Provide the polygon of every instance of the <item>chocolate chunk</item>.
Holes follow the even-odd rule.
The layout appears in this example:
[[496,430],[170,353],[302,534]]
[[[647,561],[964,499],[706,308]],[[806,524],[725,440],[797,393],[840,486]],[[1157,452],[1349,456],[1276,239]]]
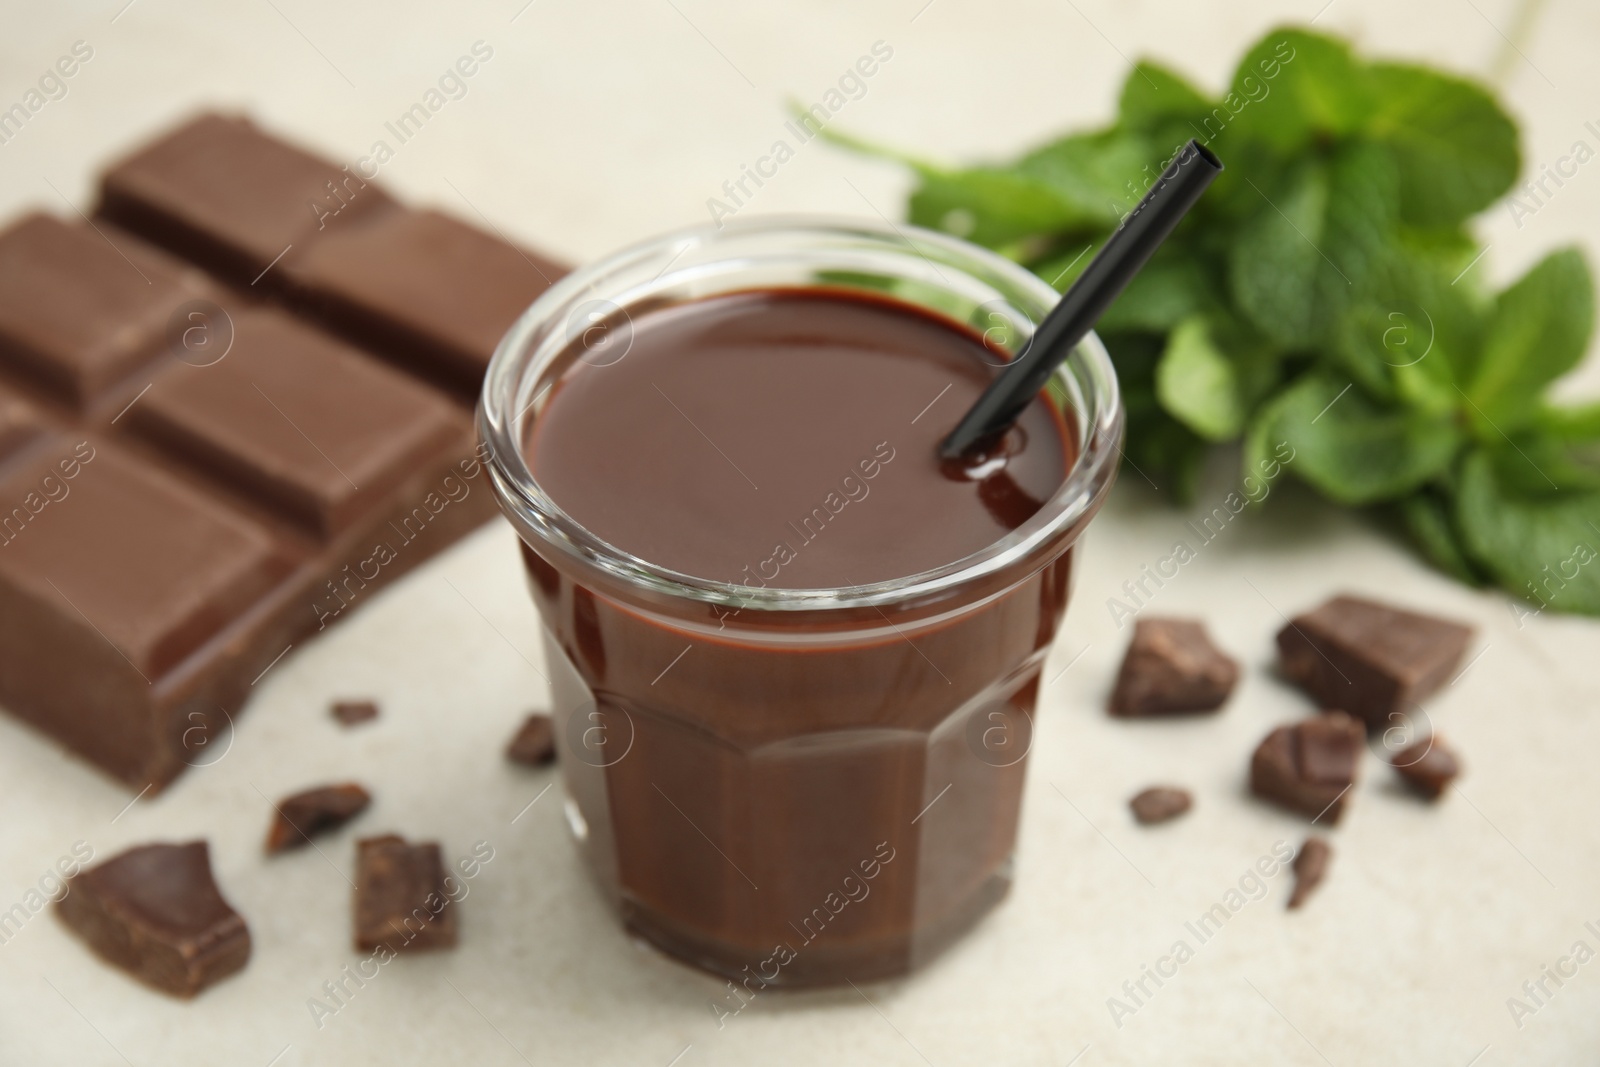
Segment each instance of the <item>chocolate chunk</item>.
[[1291,909],[1299,909],[1325,878],[1332,852],[1331,847],[1324,839],[1310,835],[1293,861],[1295,881],[1287,907]]
[[1189,811],[1192,806],[1192,795],[1186,790],[1174,787],[1157,786],[1146,789],[1132,798],[1129,803],[1135,817],[1141,824],[1155,824],[1171,820]]
[[306,790],[284,798],[275,805],[277,815],[270,827],[265,846],[266,853],[275,853],[306,844],[313,835],[341,826],[367,808],[370,802],[370,794],[359,785],[348,783]]
[[1134,634],[1124,658],[1110,704],[1111,714],[1126,717],[1136,717],[1216,710],[1229,697],[1238,679],[1239,664],[1214,646],[1201,622],[1186,619],[1150,618],[1136,620]]
[[132,848],[70,879],[67,895],[56,904],[59,917],[101,957],[161,991],[187,997],[243,968],[251,955],[251,939],[245,920],[226,902],[213,878],[205,840],[180,844],[152,844]]
[[1437,799],[1460,773],[1460,765],[1456,756],[1434,735],[1419,741],[1396,754],[1391,761],[1392,766],[1415,791],[1429,799]]
[[396,954],[406,949],[430,949],[455,947],[458,935],[457,905],[449,898],[440,848],[436,842],[411,845],[397,835],[388,835],[358,841],[358,864],[354,905],[356,947],[364,952],[383,947]]
[[1360,723],[1342,712],[1332,711],[1300,724],[1275,728],[1262,742],[1252,757],[1250,787],[1257,796],[1314,818],[1326,818],[1331,825],[1338,822],[1348,798],[1348,789],[1354,784],[1365,733]]
[[1372,730],[1394,725],[1394,718],[1441,687],[1454,673],[1474,633],[1470,626],[1350,596],[1338,596],[1310,612],[1294,618],[1277,636],[1283,672],[1324,708],[1340,708],[1364,720]]
[[541,713],[530,713],[508,746],[507,755],[512,761],[532,766],[544,765],[553,761],[556,755],[551,716]]
[[375,702],[364,700],[358,701],[336,701],[331,708],[331,715],[346,727],[369,721],[379,716],[380,708]]

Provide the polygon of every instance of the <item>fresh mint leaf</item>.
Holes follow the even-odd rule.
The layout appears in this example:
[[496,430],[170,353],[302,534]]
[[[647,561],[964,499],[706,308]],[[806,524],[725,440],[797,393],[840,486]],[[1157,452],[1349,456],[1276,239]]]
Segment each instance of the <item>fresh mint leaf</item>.
[[1281,391],[1261,405],[1250,419],[1242,441],[1241,478],[1249,478],[1273,469],[1271,465],[1275,459],[1294,455],[1288,442],[1277,435],[1278,422],[1283,414],[1295,401],[1295,389],[1289,388]]
[[1366,123],[1375,104],[1366,67],[1352,56],[1348,45],[1333,38],[1282,27],[1267,34],[1242,58],[1223,101],[1223,108],[1234,116],[1229,126],[1215,133],[1213,148],[1224,153],[1234,138],[1245,137],[1260,139],[1283,157],[1303,151],[1315,143],[1352,134]]
[[1325,285],[1338,295],[1337,304],[1340,312],[1354,299],[1388,281],[1385,274],[1392,253],[1393,235],[1400,213],[1398,173],[1392,153],[1379,145],[1357,139],[1333,151],[1328,162],[1331,185],[1324,230],[1327,240],[1327,256],[1333,260],[1342,289],[1331,276],[1322,278]]
[[1185,320],[1170,333],[1155,373],[1156,392],[1162,408],[1201,437],[1213,441],[1232,440],[1243,430],[1247,413],[1233,363],[1213,343],[1205,319],[1195,316]]
[[1114,129],[1095,133],[1072,135],[1037,148],[1012,165],[948,170],[911,160],[922,181],[908,205],[911,223],[942,230],[992,248],[1002,249],[1028,238],[1064,232],[1109,233],[1136,204],[1161,170],[1166,158],[1141,136]]
[[1538,413],[1540,398],[1549,383],[1578,364],[1586,350],[1594,319],[1593,280],[1581,252],[1568,248],[1546,257],[1500,296],[1487,329],[1476,371],[1464,393],[1470,402],[1468,414],[1483,440],[1495,440],[1524,426]]
[[1259,213],[1242,227],[1231,251],[1230,280],[1234,298],[1249,320],[1265,335],[1290,347],[1311,347],[1336,334],[1347,308],[1377,282],[1398,208],[1398,184],[1391,156],[1377,146],[1355,143],[1339,150],[1328,161],[1310,160],[1297,166],[1275,191],[1257,190],[1263,204]]
[[1327,350],[1330,363],[1346,373],[1371,396],[1387,403],[1436,414],[1452,412],[1460,405],[1461,395],[1457,387],[1454,364],[1448,353],[1450,343],[1441,327],[1441,319],[1423,302],[1408,295],[1406,289],[1385,288],[1371,294],[1347,311]]
[[916,225],[943,231],[991,248],[1008,245],[1033,235],[1097,223],[1076,206],[1063,200],[1051,186],[1008,169],[974,168],[953,171],[925,168],[919,170],[921,182],[909,201],[909,221]]
[[1413,224],[1431,227],[1455,226],[1492,203],[1510,188],[1521,166],[1515,125],[1489,94],[1472,83],[1421,67],[1381,63],[1370,67],[1371,89],[1376,106],[1366,132],[1390,145],[1400,166],[1403,217]]
[[1381,408],[1352,385],[1314,373],[1303,378],[1283,394],[1265,435],[1289,442],[1295,453],[1294,473],[1330,499],[1346,505],[1359,506],[1399,498],[1446,471],[1464,439],[1452,418]]
[[1574,406],[1548,406],[1541,409],[1536,417],[1536,424],[1540,430],[1562,441],[1600,441],[1600,400]]
[[1441,496],[1432,492],[1424,491],[1403,499],[1398,503],[1398,512],[1405,529],[1421,553],[1439,569],[1465,584],[1476,586],[1484,585],[1484,576],[1479,568],[1472,562],[1457,530],[1451,510]]
[[1180,503],[1193,500],[1205,455],[1202,438],[1164,411],[1156,395],[1155,374],[1163,352],[1163,339],[1159,333],[1106,333],[1101,338],[1113,360],[1122,390],[1127,423],[1123,454],[1132,471],[1124,471],[1124,477],[1170,495]]
[[[1417,367],[1432,372],[1432,377],[1446,384],[1456,403],[1461,400],[1452,383],[1466,381],[1476,365],[1488,319],[1493,309],[1493,298],[1478,284],[1482,265],[1468,269],[1484,250],[1465,233],[1450,231],[1423,231],[1401,226],[1389,248],[1391,254],[1384,276],[1373,291],[1373,298],[1390,311],[1396,311],[1415,334],[1415,340],[1429,353]],[[1398,356],[1390,362],[1409,365],[1418,353],[1414,344],[1403,358]]]
[[1600,491],[1572,491],[1532,497],[1504,483],[1497,471],[1497,465],[1485,449],[1477,449],[1463,463],[1457,498],[1456,521],[1468,550],[1506,589],[1544,609],[1600,614],[1600,497]]
[[1552,435],[1531,428],[1489,444],[1486,450],[1494,466],[1496,480],[1501,486],[1529,497],[1556,495],[1571,490],[1600,489],[1600,457],[1593,454],[1600,447],[1597,443],[1564,441]]
[[1458,412],[1460,395],[1450,364],[1447,359],[1426,357],[1415,363],[1404,363],[1391,367],[1391,375],[1395,385],[1395,396],[1400,403],[1416,411],[1440,415],[1454,415]]
[[[1169,254],[1164,248],[1132,281],[1102,317],[1097,328],[1112,332],[1138,331],[1165,332],[1191,317],[1219,304],[1220,300],[1206,277],[1203,265],[1193,255]],[[1056,286],[1064,289],[1069,281]],[[1082,262],[1074,270],[1081,270]]]
[[1066,136],[1030,152],[1015,164],[1015,173],[1049,188],[1080,214],[1083,222],[1109,229],[1117,225],[1125,214],[1133,209],[1159,175],[1168,157],[1178,146],[1169,146],[1165,152],[1142,136],[1115,128],[1102,132]]
[[1152,62],[1137,63],[1124,82],[1119,101],[1119,124],[1123,128],[1143,135],[1157,146],[1185,144],[1191,137],[1205,137],[1201,126],[1216,105],[1178,74]]
[[1348,309],[1333,336],[1328,354],[1332,365],[1347,374],[1369,395],[1387,402],[1396,400],[1394,373],[1396,364],[1414,358],[1413,352],[1422,352],[1427,340],[1406,311],[1391,310],[1379,301],[1363,301]]
[[1327,168],[1318,162],[1306,162],[1272,196],[1261,190],[1262,208],[1239,232],[1230,261],[1230,283],[1235,302],[1262,333],[1288,346],[1313,342],[1317,275],[1334,267],[1323,259],[1318,244],[1326,217],[1329,189]]
[[[1040,234],[1085,224],[1085,215],[1076,205],[1064,201],[1053,188],[1007,167],[946,168],[894,149],[876,145],[831,126],[821,132],[825,140],[863,155],[893,162],[911,169],[921,179],[908,207],[909,222],[926,228],[944,231],[991,248],[1000,248]],[[800,106],[791,102],[790,110],[800,113]]]

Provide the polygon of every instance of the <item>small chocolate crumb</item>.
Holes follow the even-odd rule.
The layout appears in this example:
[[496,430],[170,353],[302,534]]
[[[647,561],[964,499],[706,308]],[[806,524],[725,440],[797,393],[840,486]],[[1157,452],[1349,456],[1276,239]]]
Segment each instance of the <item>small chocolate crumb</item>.
[[541,766],[552,762],[556,755],[552,719],[548,714],[534,712],[528,715],[521,727],[508,746],[507,755],[512,761],[532,766]]
[[1305,722],[1275,729],[1260,743],[1251,760],[1250,788],[1259,797],[1317,819],[1325,816],[1330,825],[1338,822],[1348,798],[1348,789],[1354,784],[1361,751],[1364,747],[1365,731],[1361,723],[1342,711],[1330,711]]
[[331,715],[343,725],[347,727],[375,719],[379,714],[379,706],[373,701],[339,701],[332,704]]
[[276,817],[269,829],[264,850],[270,854],[301,846],[309,842],[311,836],[343,825],[366,808],[370,802],[370,794],[361,786],[350,783],[315,788],[297,793],[280,800],[276,806]]
[[202,840],[179,844],[151,844],[131,848],[69,880],[67,894],[56,903],[57,915],[100,956],[156,989],[186,998],[245,967],[251,953],[251,939],[245,920],[224,899],[211,873],[208,843]]
[[355,944],[359,950],[369,951],[384,947],[397,954],[406,949],[420,950],[455,947],[458,934],[458,905],[451,900],[446,885],[446,874],[439,845],[431,842],[412,845],[396,834],[359,840],[354,912]]
[[1291,909],[1299,909],[1325,878],[1332,852],[1330,845],[1322,837],[1310,836],[1306,840],[1293,861],[1292,868],[1295,875],[1295,882],[1287,907]]
[[1151,618],[1137,620],[1109,705],[1110,713],[1124,718],[1212,711],[1220,707],[1231,693],[1239,677],[1239,664],[1214,646],[1201,622],[1187,619]]
[[1169,821],[1189,811],[1193,804],[1192,796],[1188,791],[1177,787],[1156,786],[1144,790],[1132,798],[1129,803],[1137,822],[1148,825]]
[[1283,672],[1324,708],[1340,708],[1365,721],[1369,729],[1378,730],[1392,725],[1392,719],[1441,687],[1455,670],[1473,637],[1472,627],[1454,621],[1409,611],[1361,598],[1341,595],[1294,619],[1277,634]]
[[1413,790],[1429,799],[1437,799],[1461,771],[1459,760],[1436,735],[1421,740],[1401,751],[1391,760],[1391,764]]

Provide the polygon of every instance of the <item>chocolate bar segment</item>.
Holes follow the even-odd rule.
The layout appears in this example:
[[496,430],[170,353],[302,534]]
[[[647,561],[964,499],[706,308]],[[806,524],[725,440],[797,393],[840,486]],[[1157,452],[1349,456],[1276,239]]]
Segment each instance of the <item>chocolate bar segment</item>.
[[1123,717],[1140,717],[1216,710],[1225,702],[1238,681],[1239,664],[1213,645],[1201,621],[1170,618],[1138,619],[1110,701],[1111,714]]
[[175,362],[129,412],[130,426],[210,469],[218,478],[272,504],[325,539],[352,526],[415,468],[459,438],[468,427],[459,410],[433,392],[338,341],[279,312],[262,309],[235,314],[233,346],[218,364],[200,367]]
[[1371,730],[1395,725],[1395,718],[1441,687],[1454,673],[1474,633],[1471,626],[1351,596],[1339,596],[1292,620],[1277,636],[1283,672],[1324,708],[1339,708],[1363,719]]
[[444,379],[454,386],[476,390],[494,350],[509,327],[564,270],[532,253],[523,251],[437,212],[417,210],[385,213],[345,226],[285,258],[284,268],[310,308],[342,331],[378,346],[426,374]]
[[458,906],[450,899],[440,848],[433,842],[411,845],[395,834],[358,841],[358,865],[354,903],[356,948],[367,952],[383,947],[396,954],[408,949],[421,950],[455,947],[458,934]]
[[103,178],[100,214],[239,284],[250,285],[295,244],[303,247],[328,231],[369,212],[393,209],[396,203],[378,187],[350,171],[263,133],[247,119],[206,113],[114,165]]
[[100,956],[158,990],[186,998],[245,967],[251,953],[251,938],[245,921],[223,897],[213,877],[205,840],[180,844],[152,844],[132,848],[70,879],[67,895],[57,903],[58,916]]
[[159,709],[167,695],[162,677],[285,577],[293,565],[292,550],[262,526],[106,438],[55,436],[41,441],[0,480],[0,500],[18,502],[0,521],[0,655],[0,702],[130,782],[166,781],[182,764],[183,750],[178,738],[194,721],[166,720]]
[[[95,636],[143,676],[157,675],[214,633],[218,625],[255,599],[288,569],[288,560],[269,533],[175,478],[137,460],[118,445],[97,437],[75,443],[63,436],[40,448],[34,461],[0,483],[0,499],[23,499],[54,477],[62,489],[0,553],[0,588],[17,616],[28,616],[45,629],[60,625],[76,630],[83,645]],[[62,662],[62,673],[71,673],[71,663]]]
[[0,232],[0,354],[11,367],[37,381],[77,408],[81,408],[113,383],[160,354],[167,320],[183,300],[197,298],[204,289],[193,272],[171,271],[166,264],[133,248],[120,249],[91,228],[68,224],[50,216],[33,213]]

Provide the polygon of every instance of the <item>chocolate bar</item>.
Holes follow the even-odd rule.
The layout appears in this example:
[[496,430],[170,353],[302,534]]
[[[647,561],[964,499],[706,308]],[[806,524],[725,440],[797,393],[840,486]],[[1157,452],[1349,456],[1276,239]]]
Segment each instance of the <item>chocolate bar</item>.
[[98,219],[90,224],[31,214],[0,232],[0,704],[136,788],[165,785],[222,735],[263,672],[294,646],[496,513],[470,419],[478,381],[501,331],[561,272],[549,262],[435,213],[409,210],[369,183],[331,219],[313,207],[345,170],[267,136],[243,119],[203,115],[107,172]]
[[1283,671],[1324,708],[1339,708],[1365,721],[1371,731],[1395,726],[1417,702],[1439,689],[1455,671],[1474,633],[1471,626],[1351,596],[1339,596],[1293,619],[1277,635]]

